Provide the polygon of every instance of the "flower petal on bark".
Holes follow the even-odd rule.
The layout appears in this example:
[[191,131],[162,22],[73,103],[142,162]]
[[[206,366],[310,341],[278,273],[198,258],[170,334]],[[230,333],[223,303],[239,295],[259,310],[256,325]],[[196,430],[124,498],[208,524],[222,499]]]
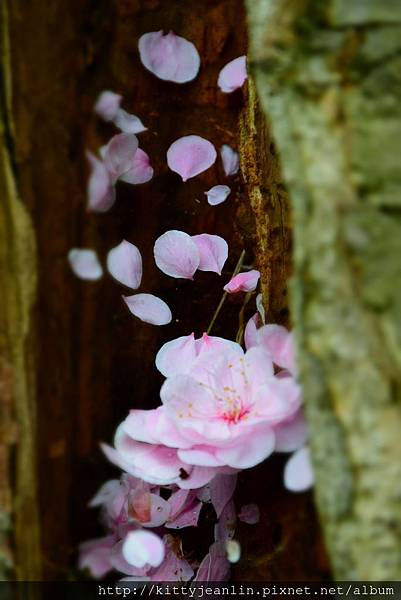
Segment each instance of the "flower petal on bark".
[[204,192],[207,197],[207,202],[208,200],[209,205],[214,206],[218,205],[224,202],[227,198],[231,191],[230,187],[223,185],[214,186],[206,192]]
[[240,273],[233,277],[223,289],[228,293],[247,292],[253,291],[256,289],[260,276],[260,272],[256,270],[251,270],[251,271]]
[[163,300],[151,294],[143,293],[130,296],[123,296],[123,300],[127,305],[131,313],[143,321],[155,325],[164,325],[170,323],[172,319],[172,315],[169,307]]
[[138,134],[147,130],[138,116],[129,113],[123,109],[119,108],[116,113],[113,119],[113,123],[124,133],[133,134]]
[[200,258],[198,269],[202,271],[210,271],[218,273],[220,275],[228,256],[228,243],[221,237],[216,235],[206,234],[200,234],[191,237],[197,246]]
[[110,175],[104,163],[94,155],[88,151],[86,155],[91,171],[88,182],[87,191],[87,206],[89,211],[96,212],[106,212],[112,207],[115,201],[115,189]]
[[94,112],[101,118],[105,121],[112,121],[116,116],[120,106],[122,100],[122,96],[111,91],[105,90],[99,94],[94,107]]
[[137,138],[134,134],[122,133],[114,136],[107,145],[104,154],[104,163],[112,178],[116,180],[122,175],[131,169],[135,154],[138,148],[138,142]]
[[180,138],[171,144],[167,152],[167,162],[170,169],[179,174],[184,182],[206,170],[214,164],[217,156],[216,151],[212,143],[202,137],[195,135],[189,135]]
[[225,144],[220,148],[220,153],[223,165],[223,168],[226,176],[234,175],[238,172],[239,168],[239,156],[237,152],[232,149],[229,145]]
[[98,259],[96,252],[90,249],[84,249],[72,248],[68,254],[68,260],[71,268],[75,275],[81,279],[94,281],[100,279],[103,274],[103,270]]
[[124,239],[120,244],[110,250],[107,256],[107,268],[110,274],[119,282],[133,289],[137,289],[140,285],[142,277],[142,257],[137,247]]
[[218,85],[221,91],[225,93],[230,93],[241,87],[247,78],[246,56],[244,55],[233,60],[226,64],[220,72],[218,78]]
[[157,77],[163,80],[172,81],[176,83],[184,83],[192,80],[197,76],[200,65],[200,59],[199,54],[194,45],[183,37],[178,36],[171,31],[164,36],[162,31],[150,32],[145,34],[140,37],[138,44],[141,61],[144,66]]
[[154,256],[156,264],[162,272],[172,277],[178,278],[193,279],[194,272],[199,268],[200,258],[198,248],[196,244],[190,236],[184,232],[175,230],[171,230],[166,232],[157,239],[154,246]]
[[147,182],[151,180],[153,176],[154,171],[150,163],[149,156],[142,149],[138,148],[135,154],[133,159],[131,168],[127,172],[120,176],[120,180],[130,184],[142,184]]

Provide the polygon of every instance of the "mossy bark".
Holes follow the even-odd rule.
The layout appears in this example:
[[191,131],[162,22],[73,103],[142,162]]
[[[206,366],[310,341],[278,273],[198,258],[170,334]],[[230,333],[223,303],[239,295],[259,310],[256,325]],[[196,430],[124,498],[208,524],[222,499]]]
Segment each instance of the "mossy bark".
[[253,73],[263,108],[272,126],[293,208],[295,248],[291,298],[292,315],[297,341],[298,357],[311,436],[311,443],[316,480],[316,497],[335,576],[344,579],[401,580],[401,261],[401,185],[399,167],[401,72],[401,5],[395,2],[330,0],[324,4],[315,0],[247,0],[250,46],[250,68]]
[[[34,386],[30,347],[32,332],[31,311],[35,296],[36,283],[35,238],[30,219],[20,200],[15,178],[13,149],[14,139],[11,105],[11,78],[8,36],[8,15],[6,2],[0,1],[0,49],[1,71],[0,94],[0,285],[1,294],[0,315],[0,545],[0,579],[4,579],[14,563],[17,577],[28,580],[41,578],[36,474]],[[15,558],[11,555],[8,534],[12,517],[14,522]],[[11,477],[10,462],[14,447],[15,472]],[[14,484],[11,494],[11,480]]]

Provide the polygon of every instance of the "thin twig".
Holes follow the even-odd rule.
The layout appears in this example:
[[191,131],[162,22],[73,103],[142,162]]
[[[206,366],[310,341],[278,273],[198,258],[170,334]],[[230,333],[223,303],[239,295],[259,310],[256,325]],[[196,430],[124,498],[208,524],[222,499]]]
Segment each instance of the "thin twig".
[[253,294],[253,292],[247,292],[244,299],[241,309],[239,313],[239,325],[236,337],[236,342],[240,344],[242,344],[244,330],[245,328],[244,318],[245,312],[246,307],[249,301]]
[[[214,313],[206,332],[209,335],[213,327],[223,305],[225,301],[227,296],[227,292],[224,293]],[[238,274],[242,266],[245,256],[245,250],[242,250],[241,254],[239,258],[236,266],[232,275],[233,277]]]

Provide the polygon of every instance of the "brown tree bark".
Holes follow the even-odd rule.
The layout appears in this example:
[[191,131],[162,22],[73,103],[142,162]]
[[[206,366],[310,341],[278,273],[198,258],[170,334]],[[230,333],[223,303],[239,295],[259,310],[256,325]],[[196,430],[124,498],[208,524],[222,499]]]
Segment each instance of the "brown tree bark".
[[[24,225],[30,237],[24,248],[27,258],[17,253],[18,265],[5,273],[25,302],[29,291],[27,270],[38,278],[34,310],[25,313],[24,330],[16,333],[15,343],[26,357],[26,363],[12,365],[13,375],[20,384],[29,378],[28,395],[20,389],[12,389],[13,414],[20,422],[16,406],[35,407],[26,423],[36,435],[32,439],[20,429],[16,441],[16,456],[28,456],[33,464],[21,472],[31,474],[39,492],[32,502],[32,515],[18,499],[14,504],[15,520],[31,517],[38,527],[28,551],[21,537],[16,536],[15,562],[19,578],[65,579],[75,567],[77,543],[101,534],[96,513],[85,506],[99,485],[116,472],[99,453],[98,440],[111,441],[114,429],[130,408],[156,407],[161,379],[154,366],[154,354],[163,342],[196,329],[197,336],[205,330],[221,295],[222,279],[201,273],[194,283],[163,278],[153,264],[152,249],[155,238],[172,227],[193,234],[205,232],[220,234],[230,242],[230,259],[224,275],[227,279],[245,245],[249,264],[256,258],[263,273],[262,284],[269,317],[287,323],[286,277],[288,270],[289,235],[286,202],[270,139],[260,134],[265,128],[252,96],[242,119],[242,165],[245,180],[233,179],[231,200],[214,209],[206,204],[203,192],[224,178],[220,162],[207,172],[183,185],[177,176],[166,168],[165,151],[179,136],[194,133],[210,139],[218,149],[224,142],[239,147],[238,117],[243,107],[243,94],[222,95],[215,84],[221,66],[246,51],[245,17],[241,0],[202,1],[116,0],[112,2],[83,0],[56,3],[1,0],[9,14],[6,29],[12,50],[5,58],[12,73],[12,100],[9,113],[15,126],[4,141],[16,191],[6,189],[6,198],[33,222],[34,239],[28,224]],[[250,472],[241,473],[237,503],[256,501],[262,506],[262,524],[257,528],[241,525],[239,532],[245,558],[235,571],[235,577],[248,579],[319,578],[326,572],[310,495],[290,496],[281,485],[283,459],[278,457]],[[140,136],[141,146],[149,153],[156,175],[150,184],[136,187],[119,184],[117,205],[107,215],[88,215],[85,210],[85,148],[95,150],[113,134],[113,128],[99,122],[91,113],[95,97],[105,88],[124,94],[124,107],[140,116],[150,130]],[[75,280],[66,262],[67,251],[74,246],[96,248],[101,258],[124,237],[138,245],[144,257],[143,290],[161,295],[173,309],[174,322],[159,329],[133,319],[121,302],[122,289],[107,276],[97,284]],[[200,75],[193,83],[181,86],[159,81],[140,65],[136,43],[142,32],[172,29],[195,43],[203,60]],[[241,302],[229,300],[212,333],[235,339]],[[255,171],[253,161],[263,147],[272,159]],[[6,230],[21,244],[17,217],[13,216]],[[14,491],[16,498],[24,498],[30,481],[26,477]],[[8,246],[0,254],[8,268]],[[4,315],[5,323],[14,323],[16,316]],[[3,355],[9,357],[11,350],[5,347]],[[262,253],[268,247],[268,260]]]

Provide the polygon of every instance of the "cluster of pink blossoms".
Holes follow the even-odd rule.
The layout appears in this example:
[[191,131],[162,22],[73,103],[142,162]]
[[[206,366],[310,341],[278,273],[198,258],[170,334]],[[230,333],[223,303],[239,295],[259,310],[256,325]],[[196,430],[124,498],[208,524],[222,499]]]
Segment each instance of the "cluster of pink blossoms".
[[[231,563],[240,558],[240,545],[234,538],[237,517],[250,525],[257,523],[259,516],[256,504],[245,505],[237,515],[233,499],[238,472],[256,465],[275,452],[295,452],[286,467],[284,479],[289,490],[300,491],[310,486],[313,478],[305,445],[307,436],[301,409],[301,391],[296,381],[292,337],[283,327],[264,324],[263,308],[257,299],[258,312],[249,320],[244,333],[246,351],[236,342],[204,334],[199,340],[192,334],[166,342],[156,355],[156,366],[165,378],[160,391],[161,406],[153,410],[132,410],[116,431],[113,447],[103,444],[102,449],[109,460],[124,472],[119,480],[106,481],[89,505],[101,509],[107,536],[81,544],[79,564],[98,579],[115,570],[131,581],[220,581],[228,578]],[[99,150],[99,156],[87,153],[91,171],[88,187],[88,210],[96,212],[108,211],[116,201],[116,183],[144,184],[154,176],[149,157],[140,147],[136,135],[147,130],[140,119],[121,108],[122,96],[109,91],[101,93],[95,105],[95,113],[106,121],[114,123],[121,131]],[[158,268],[169,277],[192,279],[197,270],[214,272],[221,275],[229,251],[227,242],[219,236],[205,233],[193,236],[172,229],[160,236],[154,243],[154,259]],[[138,42],[142,64],[160,79],[183,83],[193,80],[200,69],[200,58],[194,44],[171,32],[164,36],[162,31],[144,34]],[[169,168],[180,175],[184,182],[211,167],[217,159],[217,153],[212,143],[197,135],[187,135],[171,143],[166,157]],[[124,240],[107,254],[107,269],[114,279],[132,290],[138,290],[142,280],[142,257],[138,247]],[[201,511],[213,507],[215,517],[214,538],[205,558],[187,556],[180,540],[172,531],[197,526]],[[162,299],[146,292],[122,297],[131,313],[143,321],[156,325],[168,324],[172,318],[171,310]],[[69,253],[70,266],[82,279],[97,280],[103,275],[103,269],[94,250],[74,248]],[[219,73],[218,86],[223,93],[230,93],[242,86],[246,78],[246,60],[244,56],[229,62]],[[255,269],[234,275],[224,287],[226,293],[254,292],[261,274]],[[229,145],[222,145],[220,154],[226,177],[234,175],[239,169],[238,155]],[[232,190],[226,185],[216,185],[205,193],[209,205],[214,206],[226,200]]]

